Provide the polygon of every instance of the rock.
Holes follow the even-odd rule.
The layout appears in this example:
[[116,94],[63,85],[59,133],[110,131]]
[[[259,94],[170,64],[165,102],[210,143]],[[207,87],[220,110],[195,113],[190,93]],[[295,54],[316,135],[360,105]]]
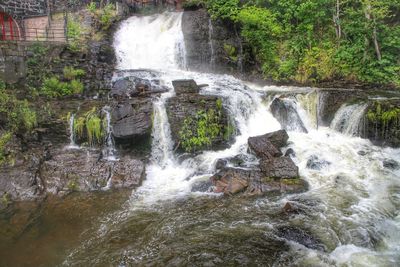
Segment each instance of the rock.
[[197,182],[192,185],[191,192],[209,192],[212,185],[211,181],[207,180],[208,181],[201,181]]
[[309,185],[303,179],[275,179],[268,177],[260,171],[256,170],[246,170],[234,168],[226,168],[213,175],[210,179],[214,187],[213,192],[218,193],[223,193],[227,195],[231,195],[241,193],[246,196],[263,195],[269,193],[296,193],[305,191]]
[[86,150],[57,150],[51,160],[44,162],[40,171],[40,179],[44,182],[47,193],[58,195],[63,195],[70,192],[75,191],[85,192],[95,190],[100,190],[106,187],[109,181],[112,188],[131,188],[139,186],[144,178],[145,174],[145,166],[143,162],[137,159],[126,156],[121,158],[117,161],[109,161],[101,158],[101,152],[92,151],[89,155]]
[[145,176],[145,164],[141,161],[136,159],[132,159],[128,157],[123,157],[125,158],[120,159],[114,164],[111,179],[111,187],[116,188],[132,188],[140,186]]
[[287,149],[284,155],[286,157],[291,157],[289,156],[295,157],[296,155],[295,151],[291,148]]
[[281,148],[287,145],[287,144],[289,137],[286,131],[287,130],[279,130],[277,131],[265,134],[266,135],[262,136],[272,143],[275,147],[280,148]]
[[283,155],[281,151],[274,146],[265,136],[259,136],[257,137],[251,137],[248,139],[248,143],[250,150],[256,154],[259,158],[265,158],[269,159],[273,157],[279,157]]
[[218,170],[225,168],[227,166],[228,162],[226,159],[218,159],[216,163],[216,167],[214,167]]
[[391,159],[387,159],[383,161],[383,167],[388,168],[386,169],[396,170],[400,168],[400,166],[399,162],[396,161]]
[[128,97],[132,94],[136,93],[136,90],[134,82],[133,82],[127,78],[123,78],[125,79],[118,80],[113,84],[110,95],[115,98],[124,98]]
[[172,82],[176,95],[185,94],[198,94],[199,92],[199,87],[194,80],[190,79],[188,80],[176,80],[172,81]]
[[310,157],[307,162],[306,167],[310,169],[316,170],[320,170],[330,165],[331,163],[327,161],[319,159],[317,156],[314,155]]
[[357,152],[358,155],[363,156],[367,155],[367,152],[366,152],[362,150],[361,150]]
[[298,243],[308,248],[321,251],[326,251],[326,248],[324,244],[320,241],[307,232],[299,228],[294,227],[290,226],[282,226],[277,228],[277,235],[284,239]]
[[181,94],[168,99],[166,106],[169,123],[170,125],[172,141],[174,142],[174,147],[176,147],[180,144],[177,151],[182,153],[184,149],[181,144],[182,142],[180,134],[186,119],[190,119],[196,123],[198,113],[212,111],[217,114],[218,124],[220,128],[219,134],[210,140],[211,144],[198,147],[196,151],[197,152],[207,149],[211,149],[215,150],[227,148],[232,140],[233,128],[230,123],[230,120],[228,116],[228,111],[222,106],[218,105],[220,98],[213,96],[208,96],[196,94],[197,95],[185,94]]
[[212,182],[215,187],[214,192],[217,193],[223,193],[228,195],[232,195],[240,192],[245,190],[249,184],[246,176],[244,176],[241,172],[231,169],[227,171],[222,175],[218,177],[214,175],[211,179]]
[[299,170],[298,168],[290,157],[283,157],[279,158],[274,158],[261,160],[260,164],[260,168],[267,177],[276,178],[298,178],[299,176]]
[[284,130],[293,131],[308,133],[308,132],[296,110],[294,106],[296,104],[292,100],[288,99],[275,98],[270,105],[270,109],[274,117],[278,120]]
[[133,99],[118,105],[113,108],[111,113],[112,119],[113,134],[117,141],[120,139],[130,139],[146,137],[150,138],[152,126],[152,118],[153,107],[151,99],[144,98],[146,99]]

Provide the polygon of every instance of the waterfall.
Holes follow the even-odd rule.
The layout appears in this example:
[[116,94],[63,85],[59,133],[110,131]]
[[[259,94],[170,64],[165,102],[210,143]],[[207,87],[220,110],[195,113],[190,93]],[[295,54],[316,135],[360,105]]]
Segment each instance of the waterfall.
[[330,128],[345,134],[353,136],[358,136],[360,132],[360,124],[365,114],[368,104],[356,104],[350,105],[344,104],[336,113],[334,118],[331,123]]
[[115,153],[116,153],[113,136],[112,133],[111,119],[110,108],[109,106],[105,106],[102,110],[105,114],[105,120],[104,127],[106,131],[105,142],[104,147],[102,152],[103,154],[103,158],[107,159],[108,160],[113,161],[117,160]]
[[[289,132],[289,146],[297,154],[292,158],[299,167],[300,176],[309,182],[311,189],[301,194],[255,198],[221,198],[215,201],[218,196],[214,194],[190,193],[193,182],[206,180],[214,173],[216,160],[243,154],[248,156],[247,164],[258,164],[257,160],[248,153],[247,137],[263,134],[280,129],[281,125],[273,117],[265,100],[276,94],[277,87],[263,88],[248,84],[231,76],[185,71],[183,43],[180,13],[165,13],[160,15],[128,18],[115,35],[115,48],[118,58],[118,69],[123,70],[150,68],[155,78],[170,89],[153,100],[154,105],[151,159],[146,168],[146,177],[142,186],[133,191],[131,198],[121,211],[100,222],[99,231],[91,235],[90,239],[68,256],[67,266],[94,262],[103,265],[118,265],[144,265],[154,261],[155,265],[185,265],[185,259],[189,257],[193,264],[214,264],[209,260],[214,257],[222,264],[227,251],[234,247],[245,265],[251,265],[254,253],[261,245],[271,247],[267,242],[276,236],[278,225],[305,227],[329,249],[323,251],[307,248],[293,241],[284,242],[289,249],[272,254],[268,251],[262,251],[274,260],[270,265],[323,266],[332,265],[394,266],[398,261],[400,222],[398,211],[400,203],[398,171],[389,171],[382,167],[382,160],[390,158],[400,161],[400,150],[373,147],[367,140],[350,136],[356,133],[366,108],[365,104],[345,105],[337,113],[331,127],[315,127],[318,114],[317,95],[315,91],[298,96],[296,88],[288,87],[277,88],[297,97],[290,102],[309,133]],[[219,96],[234,122],[237,130],[237,137],[228,149],[217,151],[205,151],[197,155],[178,160],[174,154],[166,107],[169,98],[174,96],[171,80],[189,78],[208,86],[201,89],[201,94]],[[307,168],[307,161],[316,157],[328,163],[319,170]],[[288,201],[300,209],[288,216],[282,214],[282,208]],[[247,240],[250,233],[255,240],[242,247],[243,240]],[[284,246],[279,238],[278,249]],[[213,253],[209,253],[211,244],[218,244],[211,248]],[[257,239],[261,232],[263,239]],[[236,238],[229,238],[234,233]],[[112,260],[109,255],[116,255]]]
[[208,34],[210,50],[210,66],[212,71],[215,67],[215,54],[214,43],[212,37],[213,39],[213,31],[214,33],[212,22],[211,16],[209,19],[208,28],[209,29]]
[[171,13],[167,12],[159,15],[140,17],[134,16],[121,23],[120,29],[115,35],[115,44],[118,69],[153,69],[157,70],[162,69],[186,69],[184,38],[181,28],[181,21],[182,13]]
[[76,143],[75,130],[75,114],[71,114],[69,118],[69,136],[70,142],[68,146],[66,147],[69,149],[79,149],[79,147]]

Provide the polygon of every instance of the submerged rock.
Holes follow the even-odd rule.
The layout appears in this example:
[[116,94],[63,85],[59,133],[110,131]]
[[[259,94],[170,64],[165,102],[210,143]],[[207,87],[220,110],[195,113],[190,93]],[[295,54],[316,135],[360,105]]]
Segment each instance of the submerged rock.
[[330,165],[331,163],[325,160],[321,159],[320,159],[316,156],[314,155],[310,157],[307,162],[306,167],[310,169],[316,170],[320,170]]
[[383,167],[387,168],[388,169],[395,170],[400,169],[400,163],[394,160],[390,159],[387,159],[383,161]]
[[302,245],[308,248],[321,251],[326,251],[326,248],[324,244],[316,238],[314,237],[309,233],[302,229],[290,226],[283,226],[277,228],[277,235],[280,237],[290,241],[293,241]]
[[270,106],[270,110],[273,115],[279,122],[284,129],[290,131],[296,131],[300,132],[309,133],[304,125],[304,124],[293,105],[295,105],[289,99],[285,99],[275,98],[272,102]]

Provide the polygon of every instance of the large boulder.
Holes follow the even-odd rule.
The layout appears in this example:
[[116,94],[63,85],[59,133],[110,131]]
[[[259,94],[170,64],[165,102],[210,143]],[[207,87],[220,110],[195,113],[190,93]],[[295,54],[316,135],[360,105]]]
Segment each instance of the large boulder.
[[44,162],[40,171],[40,177],[44,184],[46,192],[55,195],[62,195],[74,191],[79,191],[83,192],[102,189],[108,186],[112,188],[131,188],[139,186],[144,178],[145,172],[145,165],[141,160],[126,156],[121,158],[117,161],[111,161],[103,159],[100,152],[92,152],[89,154],[84,150],[60,150],[55,152],[51,160]]
[[279,148],[286,146],[289,138],[288,133],[284,130],[280,130],[278,131],[259,136],[251,137],[248,140],[248,144],[250,149],[260,158],[265,158],[269,159],[275,157],[279,157],[283,155]]
[[298,168],[290,157],[279,157],[277,158],[265,159],[260,161],[260,168],[266,176],[273,178],[298,178],[299,176],[299,168]]
[[[187,130],[192,130],[192,137],[196,137],[198,124],[199,120],[204,119],[205,115],[207,118],[206,123],[212,123],[215,127],[215,122],[218,126],[218,133],[213,136],[206,136],[211,141],[207,144],[197,146],[196,149],[187,152],[199,151],[207,149],[222,149],[228,147],[233,133],[233,126],[231,125],[227,110],[223,107],[221,99],[215,96],[202,95],[198,94],[198,87],[193,80],[180,80],[176,81],[173,81],[177,94],[175,97],[169,98],[166,105],[168,118],[170,126],[172,139],[175,146],[179,146],[177,151],[181,151],[185,150],[184,143],[186,136],[181,134],[182,129],[186,126]],[[209,114],[212,114],[211,118]]]
[[112,117],[112,122],[113,134],[117,141],[120,139],[128,140],[126,139],[136,139],[134,138],[142,139],[143,137],[150,138],[151,134],[152,124],[152,119],[153,107],[151,99],[147,98],[135,98],[120,104],[118,104],[113,108],[111,113]]
[[275,98],[270,105],[270,109],[274,117],[278,120],[282,127],[284,129],[288,131],[294,131],[307,133],[308,132],[294,106],[295,104],[291,99],[287,99]]
[[147,97],[153,94],[163,93],[168,91],[168,88],[162,85],[158,79],[147,79],[134,76],[129,76],[117,80],[113,84],[110,94],[113,98],[119,101],[123,101],[128,98],[135,97]]

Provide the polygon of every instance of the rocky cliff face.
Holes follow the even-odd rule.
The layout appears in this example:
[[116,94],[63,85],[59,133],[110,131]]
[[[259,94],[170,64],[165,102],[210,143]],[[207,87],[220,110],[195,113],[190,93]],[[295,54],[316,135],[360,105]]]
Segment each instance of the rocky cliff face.
[[190,70],[223,73],[240,73],[245,72],[250,69],[250,64],[243,51],[247,49],[243,44],[239,33],[233,24],[224,21],[211,19],[206,10],[201,9],[194,11],[185,11],[182,18],[182,28],[185,40],[187,56],[187,65]]

